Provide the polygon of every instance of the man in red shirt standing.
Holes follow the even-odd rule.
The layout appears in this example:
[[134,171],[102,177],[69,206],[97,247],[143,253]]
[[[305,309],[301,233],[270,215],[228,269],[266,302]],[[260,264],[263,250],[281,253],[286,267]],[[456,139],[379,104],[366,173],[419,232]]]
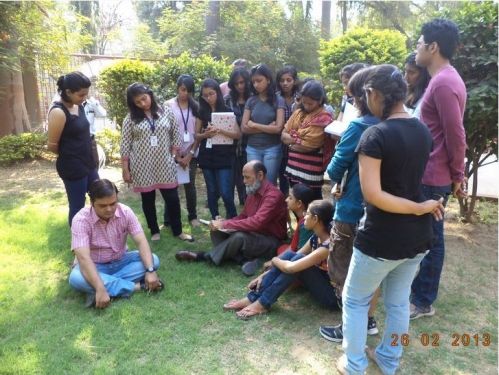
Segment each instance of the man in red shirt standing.
[[[421,109],[421,121],[427,125],[432,135],[433,141],[433,148],[422,179],[423,187],[423,193],[427,199],[438,199],[443,197],[446,205],[448,195],[452,193],[455,197],[465,196],[465,186],[464,165],[466,142],[463,120],[467,95],[465,85],[459,74],[450,62],[458,43],[459,33],[456,24],[449,20],[441,19],[435,19],[422,26],[421,35],[417,43],[416,56],[416,63],[427,68],[431,78],[422,100]],[[414,319],[424,316],[431,316],[436,314],[432,304],[436,299],[444,260],[445,247],[444,242],[444,221],[433,220],[433,232],[434,240],[428,254],[422,260],[419,272],[412,285],[410,318]]]
[[176,259],[180,261],[209,261],[216,265],[220,265],[223,260],[232,260],[242,265],[242,272],[249,277],[256,272],[261,259],[269,259],[275,255],[277,248],[286,237],[287,209],[284,194],[266,179],[266,169],[262,162],[254,160],[247,163],[243,169],[243,179],[248,196],[245,202],[244,208],[240,215],[228,220],[214,220],[210,221],[211,237],[214,248],[208,252],[195,252],[184,250],[176,253]]

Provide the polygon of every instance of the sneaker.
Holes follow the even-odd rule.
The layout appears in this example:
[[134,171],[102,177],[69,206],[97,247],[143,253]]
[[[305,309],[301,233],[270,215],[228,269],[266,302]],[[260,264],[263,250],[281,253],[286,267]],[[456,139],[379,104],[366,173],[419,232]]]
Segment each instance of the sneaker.
[[257,257],[257,259],[250,261],[246,262],[242,265],[241,269],[244,275],[249,276],[253,276],[261,266],[261,262]]
[[410,320],[413,320],[421,317],[428,316],[432,316],[435,314],[435,310],[431,305],[427,307],[418,307],[415,305],[411,304],[410,307]]
[[367,334],[370,335],[376,335],[380,332],[379,331],[377,327],[377,323],[374,317],[368,317]]
[[338,324],[340,325],[332,326],[320,326],[320,327],[319,331],[322,337],[329,341],[340,343],[341,343],[343,339],[342,324]]

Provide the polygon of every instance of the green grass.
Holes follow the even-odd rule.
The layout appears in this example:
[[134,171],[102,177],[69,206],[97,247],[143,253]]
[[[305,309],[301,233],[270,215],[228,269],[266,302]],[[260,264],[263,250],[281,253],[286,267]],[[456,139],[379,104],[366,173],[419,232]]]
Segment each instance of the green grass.
[[[221,305],[232,297],[243,297],[248,280],[233,263],[218,267],[174,261],[174,253],[181,248],[210,249],[209,234],[204,227],[193,231],[197,241],[191,245],[173,238],[165,231],[160,242],[151,246],[161,259],[160,277],[167,283],[164,292],[152,295],[138,293],[128,300],[119,300],[103,311],[83,308],[84,297],[70,289],[67,279],[71,259],[70,237],[66,222],[67,206],[65,195],[60,186],[24,180],[33,170],[15,174],[11,170],[0,174],[0,374],[235,374],[283,373],[288,374],[332,374],[336,360],[342,353],[341,346],[327,342],[318,335],[318,325],[340,322],[340,313],[331,313],[318,307],[305,292],[298,290],[285,294],[273,308],[271,314],[246,322],[238,321],[232,313],[223,313]],[[457,230],[449,229],[448,253],[436,315],[433,319],[420,319],[411,324],[411,341],[402,359],[402,374],[496,374],[497,357],[497,228],[493,226],[473,226],[456,223]],[[490,347],[450,347],[452,332],[467,333],[492,333],[493,342]],[[440,334],[441,339],[439,348],[422,347],[417,337],[423,332]],[[135,209],[141,221],[145,225],[138,198],[121,187],[121,200]],[[199,206],[202,217],[207,217],[203,194],[199,194]],[[383,327],[383,309],[380,303],[377,314],[379,325]],[[496,238],[495,246],[485,241],[488,236]],[[373,344],[379,341],[379,337],[370,337],[368,342]]]

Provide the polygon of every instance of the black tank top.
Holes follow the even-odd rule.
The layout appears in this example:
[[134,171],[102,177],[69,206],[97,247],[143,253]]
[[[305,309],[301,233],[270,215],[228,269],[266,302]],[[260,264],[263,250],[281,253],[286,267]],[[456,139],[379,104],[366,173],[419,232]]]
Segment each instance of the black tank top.
[[55,108],[59,108],[63,110],[66,117],[66,121],[59,141],[58,156],[56,164],[57,172],[62,179],[73,180],[77,180],[87,176],[95,168],[92,155],[91,146],[91,141],[89,127],[90,126],[85,114],[83,106],[79,105],[79,116],[71,114],[65,106],[60,102],[56,102],[51,109]]

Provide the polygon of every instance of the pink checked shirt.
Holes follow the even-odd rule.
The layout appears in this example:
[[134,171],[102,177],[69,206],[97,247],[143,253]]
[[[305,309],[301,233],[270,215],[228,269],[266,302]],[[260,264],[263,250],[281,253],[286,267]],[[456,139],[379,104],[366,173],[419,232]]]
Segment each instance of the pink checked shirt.
[[72,250],[79,248],[90,248],[91,259],[96,263],[106,263],[120,259],[124,255],[127,250],[127,246],[126,242],[128,233],[132,236],[144,232],[137,218],[133,212],[128,206],[118,203],[115,215],[107,222],[101,219],[97,216],[93,207],[85,207],[78,212],[73,219],[71,230],[72,232]]

